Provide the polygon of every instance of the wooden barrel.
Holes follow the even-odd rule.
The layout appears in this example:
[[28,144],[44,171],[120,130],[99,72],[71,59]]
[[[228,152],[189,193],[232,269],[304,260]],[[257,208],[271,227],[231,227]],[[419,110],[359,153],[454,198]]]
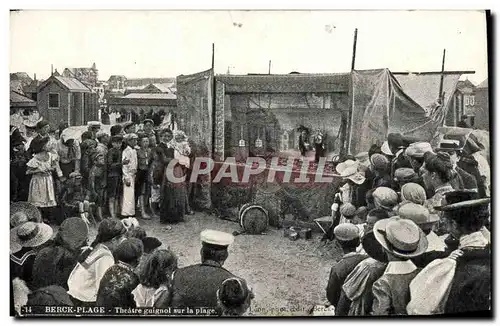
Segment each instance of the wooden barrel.
[[260,234],[266,230],[269,222],[268,217],[268,213],[262,206],[249,203],[242,206],[239,213],[240,219],[240,224],[244,231],[248,234]]

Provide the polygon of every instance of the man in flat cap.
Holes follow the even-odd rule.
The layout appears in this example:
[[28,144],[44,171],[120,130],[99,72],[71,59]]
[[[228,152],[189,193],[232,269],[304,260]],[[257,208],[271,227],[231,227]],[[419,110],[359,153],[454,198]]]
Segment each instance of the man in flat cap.
[[478,191],[478,184],[475,177],[461,168],[457,165],[460,160],[460,156],[459,155],[461,151],[459,140],[443,139],[436,150],[436,152],[445,152],[449,154],[451,161],[453,165],[453,170],[457,173],[457,177],[450,181],[451,186],[456,190],[467,190]]
[[334,230],[335,238],[342,248],[344,255],[331,269],[328,284],[326,289],[327,299],[333,306],[337,306],[342,291],[342,287],[346,278],[359,263],[369,256],[357,253],[356,250],[360,243],[360,236],[359,229],[353,224],[347,223],[337,225]]
[[228,246],[234,242],[234,237],[230,234],[223,232],[212,230],[204,230],[200,236],[202,244],[201,253],[201,257],[202,263],[193,265],[178,269],[173,276],[173,284],[172,288],[173,294],[171,307],[187,307],[194,308],[201,307],[214,309],[218,306],[217,299],[217,291],[225,280],[236,276],[222,267],[228,256]]

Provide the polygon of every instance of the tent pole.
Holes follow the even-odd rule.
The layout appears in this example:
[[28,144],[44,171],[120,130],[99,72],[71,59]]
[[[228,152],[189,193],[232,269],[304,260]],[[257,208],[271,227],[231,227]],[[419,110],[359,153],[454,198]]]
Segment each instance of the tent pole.
[[212,95],[211,93],[212,99],[211,103],[212,107],[212,147],[212,158],[215,159],[215,153],[216,145],[215,147],[216,135],[216,84],[214,67],[215,57],[215,43],[212,43],[212,56],[211,60],[212,80]]
[[444,76],[445,66],[445,61],[446,49],[443,50],[442,65],[441,73],[440,86],[439,93],[438,97],[442,105],[443,103],[444,105],[443,100],[444,102],[443,93]]
[[353,49],[351,67],[351,71],[349,81],[349,88],[348,92],[349,100],[349,112],[346,121],[348,124],[346,129],[347,133],[347,138],[346,136],[347,143],[344,148],[348,155],[351,151],[352,129],[353,120],[352,122],[353,116],[353,82],[352,80],[355,67],[357,40],[358,29],[356,28],[354,32]]

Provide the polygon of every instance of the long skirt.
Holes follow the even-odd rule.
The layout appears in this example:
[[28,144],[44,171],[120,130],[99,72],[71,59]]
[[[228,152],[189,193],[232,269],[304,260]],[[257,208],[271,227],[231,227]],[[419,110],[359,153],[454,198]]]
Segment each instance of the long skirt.
[[125,217],[131,217],[135,216],[135,185],[134,181],[135,177],[133,176],[129,176],[130,184],[130,186],[127,186],[125,182],[125,178],[124,176],[123,183],[123,191],[122,204],[121,215]]
[[[162,187],[160,205],[160,221],[163,223],[174,223],[183,221],[185,212],[187,195],[186,184],[185,182],[178,183],[174,183],[168,180],[166,176],[165,176]],[[173,173],[177,177],[182,177],[185,173],[184,169],[179,164],[175,164]]]
[[37,207],[53,207],[57,206],[55,193],[54,186],[54,182],[51,174],[34,174],[31,179],[29,189],[28,202],[32,204]]

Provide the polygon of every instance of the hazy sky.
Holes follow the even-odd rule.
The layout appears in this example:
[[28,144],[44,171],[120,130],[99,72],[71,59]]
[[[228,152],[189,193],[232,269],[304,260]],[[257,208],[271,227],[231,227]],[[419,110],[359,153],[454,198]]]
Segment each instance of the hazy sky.
[[[476,74],[467,77],[477,84],[487,78],[487,44],[485,14],[477,11],[247,11],[24,11],[11,13],[10,30],[11,43],[10,54],[10,72],[24,71],[39,78],[48,78],[51,64],[61,72],[66,67],[90,67],[95,61],[101,80],[107,80],[110,75],[117,74],[133,77],[172,77],[208,69],[211,64],[211,44],[216,43],[215,66],[216,73],[226,73],[229,67],[232,74],[268,73],[268,61],[272,60],[271,73],[288,73],[292,71],[307,73],[322,73],[345,72],[350,70],[354,28],[358,28],[356,69],[388,68],[393,71],[440,71],[442,52],[446,47],[446,70],[475,70]],[[240,28],[232,23],[241,24]]]

